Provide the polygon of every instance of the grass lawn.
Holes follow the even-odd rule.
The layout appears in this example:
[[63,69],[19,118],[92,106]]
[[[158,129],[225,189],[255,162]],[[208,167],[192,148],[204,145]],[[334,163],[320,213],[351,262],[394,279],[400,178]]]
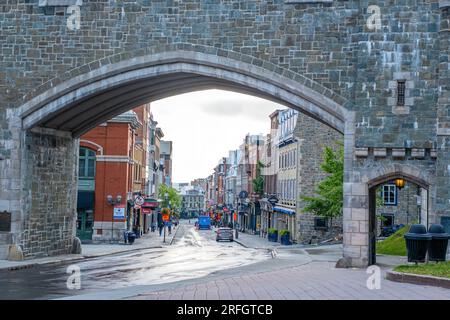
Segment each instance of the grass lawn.
[[450,261],[445,261],[447,262],[431,263],[415,265],[401,265],[394,268],[394,271],[422,275],[427,275],[439,277],[450,278]]
[[377,254],[391,255],[402,256],[406,256],[407,254],[406,245],[404,237],[404,234],[408,232],[410,226],[405,226],[384,240],[376,243],[376,248]]

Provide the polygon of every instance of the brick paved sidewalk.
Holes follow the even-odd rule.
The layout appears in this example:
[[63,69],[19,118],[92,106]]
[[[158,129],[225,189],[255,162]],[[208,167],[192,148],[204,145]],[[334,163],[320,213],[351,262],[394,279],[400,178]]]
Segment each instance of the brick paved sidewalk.
[[364,269],[334,269],[334,263],[328,262],[313,262],[305,265],[273,271],[235,276],[204,283],[184,286],[174,289],[145,293],[129,299],[148,300],[161,299],[165,300],[180,299],[184,300],[197,299],[243,300],[250,299],[300,300],[333,299],[343,300],[347,299],[356,300],[362,299],[379,300],[393,300],[410,299],[414,300],[441,299],[450,300],[450,290],[442,288],[393,282],[384,279],[385,270],[382,271],[381,290],[369,290],[365,284],[369,276]]

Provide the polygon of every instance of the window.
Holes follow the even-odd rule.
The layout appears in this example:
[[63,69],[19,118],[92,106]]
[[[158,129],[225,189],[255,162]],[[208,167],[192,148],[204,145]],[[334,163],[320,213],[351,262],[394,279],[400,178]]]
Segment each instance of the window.
[[314,220],[314,229],[317,230],[327,230],[328,228],[328,219],[323,217],[315,217]]
[[290,179],[288,182],[288,199],[291,200],[292,198],[292,182]]
[[384,205],[397,205],[397,190],[396,186],[392,184],[387,184],[389,185],[384,185],[382,189],[382,196],[384,203]]
[[404,106],[405,104],[405,86],[406,82],[404,81],[398,81],[397,84],[397,106]]
[[95,177],[95,172],[96,154],[95,152],[89,149],[81,147],[79,153],[79,178],[90,179],[94,179]]
[[382,227],[390,227],[394,226],[394,216],[395,215],[391,214],[382,213],[381,216],[383,217],[382,222]]

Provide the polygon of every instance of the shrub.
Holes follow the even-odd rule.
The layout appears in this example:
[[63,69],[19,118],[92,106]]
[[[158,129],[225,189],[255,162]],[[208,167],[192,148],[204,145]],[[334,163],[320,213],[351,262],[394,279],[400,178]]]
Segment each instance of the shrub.
[[286,236],[287,235],[288,236],[290,232],[287,230],[280,230],[280,236]]
[[269,234],[273,234],[278,232],[278,230],[274,228],[268,228],[268,232]]

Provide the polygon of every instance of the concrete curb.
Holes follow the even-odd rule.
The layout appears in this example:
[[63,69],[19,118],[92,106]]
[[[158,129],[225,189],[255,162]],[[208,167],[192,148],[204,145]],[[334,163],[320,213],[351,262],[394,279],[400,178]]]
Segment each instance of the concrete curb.
[[169,243],[169,245],[172,245],[173,242],[180,227],[179,224],[176,228],[174,233]]
[[420,285],[424,285],[440,287],[450,289],[450,279],[446,278],[432,276],[398,272],[390,270],[386,274],[386,279],[392,281],[404,283],[408,283]]
[[233,240],[233,241],[246,248],[250,248],[250,247],[246,245],[242,242],[240,240],[234,239]]

